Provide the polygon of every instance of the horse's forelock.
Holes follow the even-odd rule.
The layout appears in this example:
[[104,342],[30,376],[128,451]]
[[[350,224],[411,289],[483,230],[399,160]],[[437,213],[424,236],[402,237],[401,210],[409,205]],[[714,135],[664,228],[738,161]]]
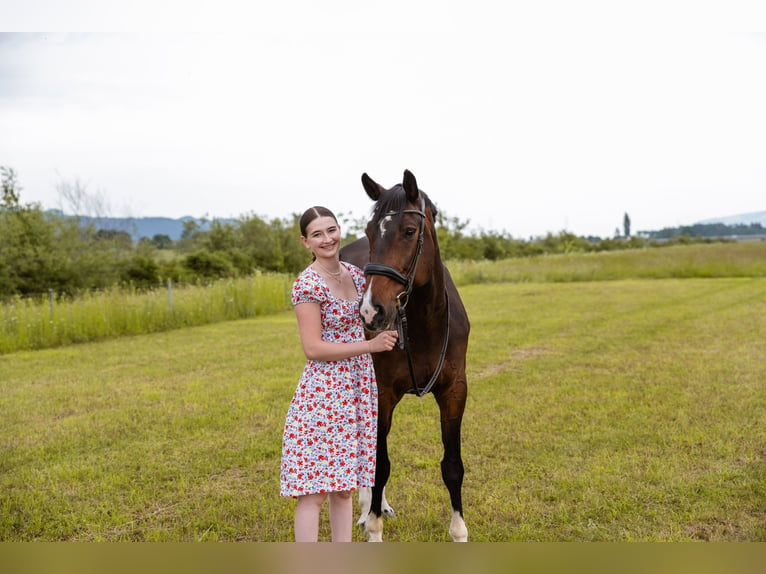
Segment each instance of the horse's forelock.
[[398,184],[380,195],[373,209],[373,219],[377,222],[391,212],[398,212],[402,210],[406,207],[406,196],[403,187]]
[[[408,207],[406,194],[402,184],[397,185],[388,190],[380,196],[373,208],[372,215],[373,220],[377,223],[389,213],[398,213]],[[436,207],[422,190],[419,191],[425,200],[426,207],[430,209],[435,218],[438,212]]]

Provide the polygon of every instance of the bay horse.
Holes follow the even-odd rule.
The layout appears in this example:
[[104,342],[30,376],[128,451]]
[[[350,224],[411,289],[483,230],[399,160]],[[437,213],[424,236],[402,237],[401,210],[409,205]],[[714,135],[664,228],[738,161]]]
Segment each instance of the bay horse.
[[466,311],[451,277],[441,259],[435,226],[436,207],[419,188],[413,174],[405,169],[402,182],[387,190],[363,173],[362,184],[367,194],[375,203],[363,237],[344,247],[339,256],[365,270],[366,286],[360,306],[360,313],[368,333],[396,327],[399,332],[398,347],[389,352],[372,354],[379,393],[377,450],[375,484],[373,489],[360,492],[362,511],[358,524],[364,524],[369,541],[382,541],[383,514],[394,515],[383,492],[391,470],[387,444],[394,409],[406,393],[412,393],[419,397],[432,393],[439,407],[444,454],[441,463],[442,479],[448,490],[452,509],[449,532],[453,541],[467,541],[468,535],[463,516],[462,489],[464,470],[461,454],[461,424],[467,397],[466,356],[470,326]]

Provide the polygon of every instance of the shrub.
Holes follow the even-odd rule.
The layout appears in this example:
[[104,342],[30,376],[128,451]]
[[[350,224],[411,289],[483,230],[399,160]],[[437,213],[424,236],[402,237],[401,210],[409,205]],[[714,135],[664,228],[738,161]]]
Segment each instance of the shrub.
[[228,256],[224,253],[199,250],[185,257],[183,264],[184,266],[198,276],[209,279],[229,277],[233,275],[234,267]]

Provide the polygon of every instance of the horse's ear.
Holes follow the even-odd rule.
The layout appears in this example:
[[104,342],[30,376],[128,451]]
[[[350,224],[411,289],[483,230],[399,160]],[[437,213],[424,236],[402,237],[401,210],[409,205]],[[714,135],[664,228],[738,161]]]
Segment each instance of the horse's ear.
[[405,170],[403,177],[403,186],[408,200],[415,204],[419,196],[419,191],[415,177],[409,170]]
[[363,186],[367,194],[373,201],[377,201],[381,194],[384,190],[384,188],[371,179],[366,173],[363,173],[361,178]]

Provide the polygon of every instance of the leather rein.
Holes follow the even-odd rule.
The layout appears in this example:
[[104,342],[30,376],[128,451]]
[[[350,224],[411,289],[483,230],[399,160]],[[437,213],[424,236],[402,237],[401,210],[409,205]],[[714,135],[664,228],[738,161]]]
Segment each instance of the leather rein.
[[426,216],[425,211],[425,201],[422,195],[420,209],[408,209],[397,212],[389,212],[385,216],[408,214],[415,214],[421,217],[420,231],[416,250],[406,275],[392,267],[384,264],[371,262],[365,266],[364,271],[365,275],[379,275],[387,277],[403,285],[404,289],[396,298],[398,339],[397,346],[405,351],[412,387],[411,392],[421,398],[430,391],[435,383],[441,371],[446,354],[449,338],[450,308],[448,294],[445,285],[446,317],[446,326],[443,344],[437,364],[436,369],[424,387],[419,387],[416,380],[409,341],[406,307],[413,288],[413,281],[419,259],[423,246]]

